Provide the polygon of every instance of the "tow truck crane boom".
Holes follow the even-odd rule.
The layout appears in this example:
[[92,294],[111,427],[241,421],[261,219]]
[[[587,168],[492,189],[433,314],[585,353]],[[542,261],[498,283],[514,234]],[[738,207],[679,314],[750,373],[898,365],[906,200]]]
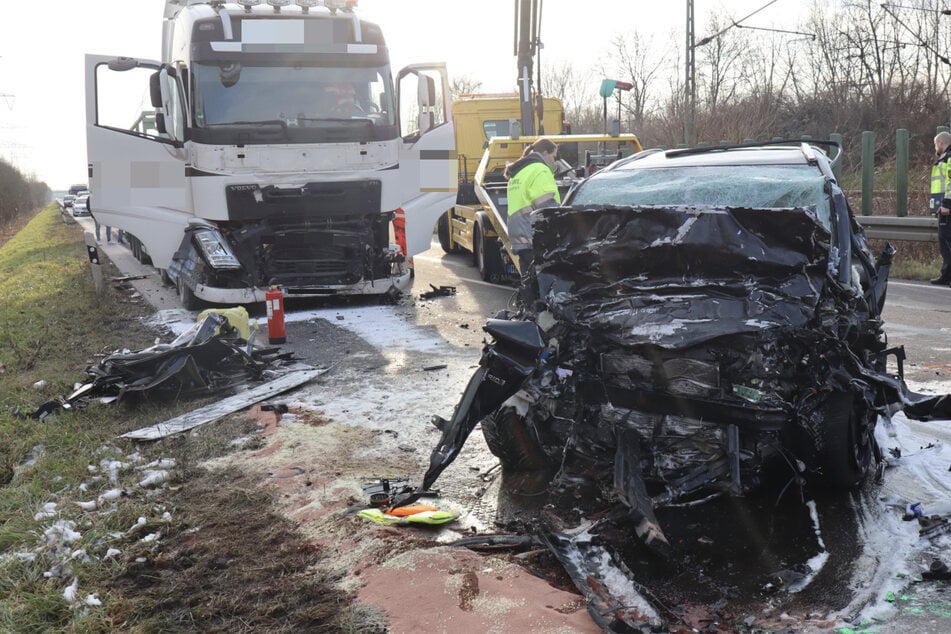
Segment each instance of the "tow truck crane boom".
[[535,56],[539,41],[538,35],[541,15],[540,0],[515,0],[515,53],[517,57],[518,74],[517,81],[519,88],[521,120],[521,130],[523,134],[531,136],[535,134],[535,116],[533,102],[533,85],[532,76]]

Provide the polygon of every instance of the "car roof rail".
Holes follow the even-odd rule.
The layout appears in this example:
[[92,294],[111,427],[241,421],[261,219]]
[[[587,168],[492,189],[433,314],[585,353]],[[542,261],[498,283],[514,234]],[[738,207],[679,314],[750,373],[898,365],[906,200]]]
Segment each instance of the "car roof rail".
[[811,145],[825,146],[836,149],[835,156],[830,159],[833,169],[837,168],[841,164],[843,153],[842,143],[832,140],[820,140],[812,139],[806,140],[789,138],[791,139],[775,139],[767,141],[757,141],[734,144],[726,144],[722,145],[672,149],[665,152],[665,156],[670,157],[683,156],[721,151],[768,146],[782,146],[795,144],[801,148],[807,160],[814,161],[814,157],[807,148]]

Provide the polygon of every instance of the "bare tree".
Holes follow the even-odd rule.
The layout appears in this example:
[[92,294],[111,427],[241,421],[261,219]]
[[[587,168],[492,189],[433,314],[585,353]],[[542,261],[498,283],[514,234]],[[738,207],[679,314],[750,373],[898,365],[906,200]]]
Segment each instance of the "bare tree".
[[474,78],[467,74],[452,77],[450,85],[450,93],[452,100],[462,95],[471,94],[478,92],[482,86],[482,81]]
[[617,34],[611,42],[609,57],[615,62],[610,66],[601,66],[602,75],[631,83],[633,87],[625,94],[621,106],[628,116],[631,128],[639,130],[645,120],[659,105],[654,89],[656,80],[668,65],[668,60],[673,54],[670,49],[672,38],[667,38],[667,46],[656,46],[653,36],[646,38],[635,30],[627,35]]

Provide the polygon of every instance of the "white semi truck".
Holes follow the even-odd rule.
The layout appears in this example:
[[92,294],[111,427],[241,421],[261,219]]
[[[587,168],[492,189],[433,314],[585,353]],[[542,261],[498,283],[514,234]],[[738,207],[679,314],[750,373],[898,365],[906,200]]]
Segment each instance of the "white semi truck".
[[87,158],[92,213],[100,223],[125,230],[137,258],[150,261],[176,286],[183,305],[191,310],[202,303],[241,304],[263,301],[267,289],[279,285],[288,297],[392,293],[410,286],[412,256],[429,248],[435,222],[455,198],[457,185],[455,147],[445,65],[415,64],[392,76],[382,29],[357,17],[353,0],[244,0],[233,3],[210,0],[165,0],[161,61],[94,55],[86,56]]

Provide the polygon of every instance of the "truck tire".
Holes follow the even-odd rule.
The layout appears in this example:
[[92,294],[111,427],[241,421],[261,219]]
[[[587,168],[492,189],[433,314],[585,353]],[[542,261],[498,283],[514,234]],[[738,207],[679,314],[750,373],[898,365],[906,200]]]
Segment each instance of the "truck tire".
[[459,251],[459,247],[451,243],[450,230],[451,232],[450,221],[451,211],[448,211],[439,217],[437,224],[437,234],[440,245],[445,253],[455,253]]
[[496,237],[487,237],[482,235],[480,230],[479,242],[475,245],[479,252],[477,264],[481,276],[483,280],[491,283],[498,284],[504,281],[504,267],[501,252],[501,245],[500,240]]
[[148,265],[152,263],[151,259],[143,250],[143,246],[140,240],[133,235],[129,235],[129,243],[131,252],[137,261],[145,265]]
[[180,301],[183,307],[187,310],[192,311],[200,309],[202,306],[202,302],[194,293],[181,276],[176,279],[176,285]]
[[473,229],[473,235],[472,252],[473,264],[484,278],[483,274],[485,266],[484,250],[482,233],[480,225],[476,223]]

